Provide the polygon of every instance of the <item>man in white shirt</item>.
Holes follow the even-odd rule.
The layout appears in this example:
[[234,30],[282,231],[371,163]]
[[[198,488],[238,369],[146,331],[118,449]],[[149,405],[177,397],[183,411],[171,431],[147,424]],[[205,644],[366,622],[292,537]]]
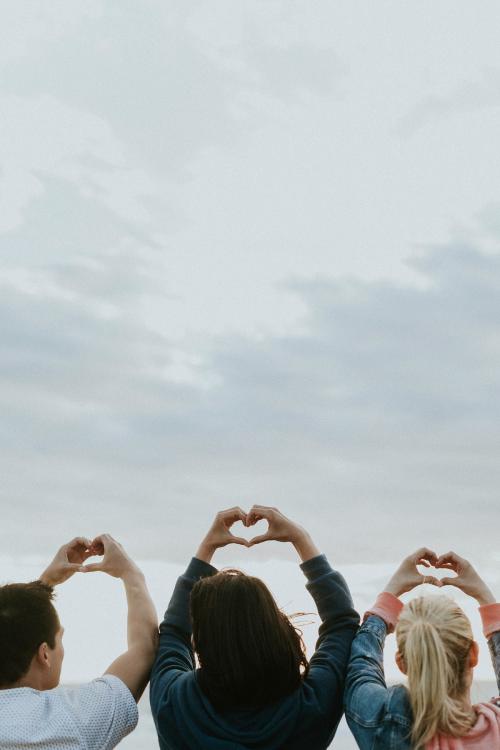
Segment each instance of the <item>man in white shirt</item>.
[[[104,534],[91,541],[80,537],[63,546],[38,581],[0,586],[0,750],[81,750],[110,750],[135,728],[138,718],[137,703],[147,684],[157,645],[158,631],[157,614],[149,594],[143,574],[119,544],[110,535]],[[86,573],[101,571],[123,580],[128,604],[127,635],[128,649],[111,664],[103,676],[85,684],[73,687],[58,687],[64,652],[62,637],[64,632],[52,602],[54,587],[78,572]],[[83,565],[88,558],[95,555],[103,556],[101,562]]]

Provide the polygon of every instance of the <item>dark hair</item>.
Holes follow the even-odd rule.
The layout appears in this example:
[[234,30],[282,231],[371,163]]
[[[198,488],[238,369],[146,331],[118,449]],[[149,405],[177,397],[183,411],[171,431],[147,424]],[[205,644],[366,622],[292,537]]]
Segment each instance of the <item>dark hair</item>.
[[16,583],[0,586],[0,643],[2,647],[2,655],[0,661],[0,687],[5,688],[15,683],[27,672],[40,644],[46,642],[50,648],[55,648],[55,637],[60,627],[58,616],[52,602],[54,594],[53,588],[39,581],[28,583]]
[[238,707],[260,707],[276,701],[298,688],[309,667],[300,631],[295,628],[288,617],[278,607],[266,585],[259,579],[235,570],[227,570],[198,581],[193,588],[191,596],[191,611],[194,647],[201,665],[197,675],[200,687],[217,710]]

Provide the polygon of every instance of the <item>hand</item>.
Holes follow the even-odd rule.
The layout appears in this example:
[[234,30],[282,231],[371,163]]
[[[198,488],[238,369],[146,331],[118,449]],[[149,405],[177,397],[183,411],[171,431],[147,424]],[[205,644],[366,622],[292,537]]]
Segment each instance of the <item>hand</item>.
[[277,508],[258,505],[254,505],[247,516],[247,525],[250,526],[265,518],[268,523],[268,530],[263,534],[256,536],[249,542],[249,546],[272,540],[282,542],[291,542],[295,547],[303,562],[320,554],[305,529],[282,514]]
[[76,537],[68,543],[62,546],[58,551],[52,561],[40,577],[40,580],[47,585],[54,586],[59,584],[69,579],[74,573],[82,571],[82,563],[93,554],[90,550],[91,544],[89,539],[82,537]]
[[123,579],[132,574],[142,574],[140,570],[133,560],[127,554],[121,544],[116,541],[110,534],[101,534],[92,541],[90,547],[90,556],[102,556],[102,560],[97,563],[92,563],[82,567],[82,572],[86,573],[91,572],[103,572],[114,577]]
[[432,566],[437,567],[437,554],[426,548],[421,548],[415,552],[403,560],[403,561],[388,583],[384,590],[397,596],[409,591],[421,584],[426,583],[441,587],[441,581],[433,576],[423,576],[417,569],[417,565],[422,565],[428,568]]
[[451,551],[439,557],[436,563],[436,567],[448,569],[456,573],[456,577],[445,578],[441,579],[441,585],[444,586],[448,585],[455,586],[468,595],[476,599],[480,605],[495,603],[495,598],[493,594],[486,584],[476,571],[469,561],[461,557]]
[[241,521],[246,527],[247,523],[247,516],[240,507],[234,507],[233,508],[218,512],[208,532],[204,538],[196,554],[196,558],[209,563],[215,551],[219,548],[232,543],[246,546],[250,546],[246,539],[234,536],[230,530],[234,523]]

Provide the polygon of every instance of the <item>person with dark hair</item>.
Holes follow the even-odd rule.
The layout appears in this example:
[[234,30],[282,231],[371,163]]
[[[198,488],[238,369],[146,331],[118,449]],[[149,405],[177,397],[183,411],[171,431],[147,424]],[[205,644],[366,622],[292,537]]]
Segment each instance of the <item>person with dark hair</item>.
[[[156,611],[149,595],[143,574],[121,546],[110,535],[104,534],[91,541],[81,536],[62,546],[39,580],[28,583],[12,583],[0,586],[0,643],[3,649],[0,664],[0,748],[12,750],[53,750],[56,746],[60,750],[110,750],[135,728],[138,718],[136,703],[145,689],[156,651],[158,634]],[[58,686],[64,654],[62,639],[64,631],[53,603],[54,587],[70,578],[75,573],[101,571],[123,580],[128,604],[128,649],[110,665],[103,676],[86,684],[70,687]],[[103,556],[100,562],[84,565],[85,561],[95,555]]]
[[[298,750],[326,748],[332,740],[341,717],[345,674],[351,643],[359,623],[346,582],[340,574],[332,570],[325,556],[320,554],[306,531],[274,508],[255,505],[248,514],[236,507],[219,513],[186,571],[178,580],[160,629],[159,649],[151,674],[150,699],[161,750],[241,750],[245,748]],[[217,571],[210,563],[216,549],[231,543],[251,546],[269,540],[293,543],[302,562],[301,567],[307,579],[307,588],[315,600],[322,623],[315,653],[307,660],[301,635],[278,606],[263,581],[234,570]],[[250,527],[262,518],[268,521],[268,531],[249,542],[232,534],[230,529],[237,520]]]

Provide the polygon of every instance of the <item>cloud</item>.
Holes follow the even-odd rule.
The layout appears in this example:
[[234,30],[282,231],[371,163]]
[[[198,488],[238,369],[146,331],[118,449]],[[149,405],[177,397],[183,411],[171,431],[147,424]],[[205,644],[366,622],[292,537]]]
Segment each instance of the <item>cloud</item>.
[[500,104],[500,74],[499,69],[484,70],[482,80],[461,82],[449,92],[440,94],[431,94],[423,98],[406,114],[400,118],[397,131],[401,136],[411,136],[429,124],[444,120],[454,116],[460,116],[490,109],[498,108]]
[[[197,18],[213,14],[213,5],[202,3],[192,7],[180,2],[167,5],[151,0],[139,8],[132,3],[108,3],[94,1],[85,12],[82,8],[77,14],[42,12],[37,21],[26,26],[16,11],[4,20],[17,44],[0,53],[0,70],[10,74],[1,76],[0,92],[28,101],[38,98],[54,101],[53,123],[60,119],[57,102],[82,114],[82,124],[69,130],[78,134],[92,118],[101,121],[126,149],[129,160],[156,175],[184,177],[186,169],[198,153],[212,147],[228,149],[244,135],[243,122],[252,130],[257,127],[250,98],[262,89],[278,99],[286,92],[297,95],[308,90],[324,95],[330,94],[341,67],[333,51],[315,49],[313,43],[278,43],[273,31],[283,27],[279,17],[270,22],[264,16],[259,24],[254,22],[252,7],[242,14],[230,4],[220,19],[220,28],[210,37],[203,33]],[[252,25],[251,44],[242,44],[232,29],[232,22],[243,23],[248,16]]]
[[[406,279],[422,278],[420,287],[392,280],[370,282],[343,276],[345,267],[373,277],[394,269],[406,244],[438,213],[439,191],[451,193],[446,211],[424,237],[434,237],[473,200],[487,202],[495,192],[479,165],[462,198],[453,170],[441,169],[449,180],[428,190],[429,163],[416,152],[402,161],[400,145],[384,140],[395,110],[390,107],[373,126],[374,101],[392,96],[386,72],[366,76],[371,47],[359,58],[359,34],[350,37],[351,15],[335,24],[326,3],[324,21],[310,25],[285,3],[214,3],[105,2],[94,0],[82,6],[33,2],[6,9],[2,29],[10,41],[0,49],[1,276],[0,280],[2,529],[3,549],[51,549],[65,536],[107,529],[135,543],[138,554],[183,562],[216,507],[272,501],[309,524],[323,547],[342,559],[390,559],[419,543],[469,544],[471,517],[482,532],[482,544],[470,541],[478,555],[489,554],[497,518],[498,364],[498,257],[485,254],[481,238],[431,249],[407,266]],[[357,88],[337,107],[346,69],[330,42],[332,28],[357,66]],[[297,302],[291,314],[273,284],[295,273],[286,290]],[[394,70],[394,48],[387,47],[384,71]],[[484,163],[491,170],[489,140],[483,137]],[[462,170],[451,140],[452,165]],[[496,227],[493,208],[487,226]]]
[[[196,351],[151,329],[136,312],[139,298],[152,294],[148,274],[140,275],[129,259],[101,256],[97,262],[48,265],[23,286],[17,277],[4,281],[0,305],[2,356],[2,490],[6,511],[2,532],[4,548],[21,533],[29,540],[38,534],[28,519],[43,508],[45,545],[56,545],[63,530],[71,534],[104,524],[124,535],[138,534],[140,554],[183,560],[212,513],[220,505],[271,501],[307,522],[324,546],[346,561],[361,556],[394,557],[421,543],[473,549],[480,556],[493,549],[498,515],[498,405],[500,257],[482,254],[476,247],[449,245],[410,261],[428,282],[420,288],[385,282],[364,283],[351,279],[297,281],[291,286],[307,308],[301,334],[255,338],[234,335],[209,338]],[[170,376],[180,355],[187,373],[191,361],[196,374],[191,380]],[[481,532],[481,548],[470,537],[471,522]],[[106,315],[105,302],[114,310]]]

